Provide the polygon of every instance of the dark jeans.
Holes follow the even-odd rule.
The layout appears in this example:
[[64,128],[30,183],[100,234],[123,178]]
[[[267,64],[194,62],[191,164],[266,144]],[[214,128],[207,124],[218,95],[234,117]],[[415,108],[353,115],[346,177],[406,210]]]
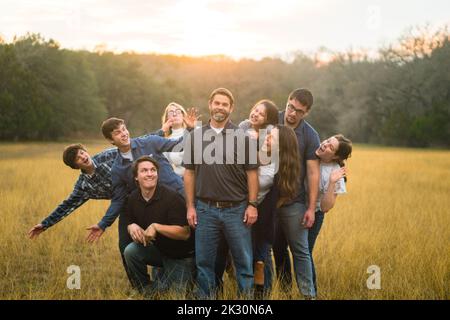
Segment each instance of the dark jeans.
[[[273,247],[274,256],[275,260],[276,272],[278,278],[281,282],[282,288],[287,288],[292,282],[291,265],[289,257],[289,254],[287,249],[288,245],[281,226],[277,225],[276,228],[275,239]],[[315,221],[313,225],[308,232],[308,246],[311,257],[312,270],[313,276],[313,282],[317,294],[317,287],[316,274],[314,262],[313,257],[313,249],[323,223],[324,217],[324,213],[321,211],[316,211],[315,216]]]
[[131,285],[132,285],[133,289],[135,286],[130,275],[130,272],[125,259],[124,254],[125,249],[129,244],[133,242],[128,232],[127,227],[128,225],[125,220],[122,216],[122,212],[119,217],[118,227],[119,239],[119,249],[123,265],[126,273]]
[[287,290],[292,283],[292,276],[291,265],[288,250],[288,245],[283,229],[279,223],[277,223],[276,228],[273,246],[272,247],[275,263],[276,275],[280,283],[281,287],[283,291]]
[[[162,254],[157,247],[152,244],[147,245],[146,247],[139,243],[132,242],[126,247],[124,254],[130,273],[130,275],[138,290],[150,293],[163,292],[172,289],[180,293],[186,292],[192,286],[195,269],[194,257],[176,259],[168,257]],[[147,268],[147,265],[158,267],[159,271],[155,280],[151,283]]]

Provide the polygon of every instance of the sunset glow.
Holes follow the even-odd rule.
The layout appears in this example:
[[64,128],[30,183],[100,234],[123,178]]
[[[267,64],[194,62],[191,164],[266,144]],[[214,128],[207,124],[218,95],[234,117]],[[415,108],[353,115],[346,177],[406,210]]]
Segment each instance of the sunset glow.
[[[423,1],[355,1],[319,0],[314,2],[294,0],[281,1],[255,0],[242,1],[232,0],[201,0],[195,1],[181,0],[151,1],[135,0],[121,3],[102,0],[85,0],[66,2],[52,0],[22,1],[2,0],[0,15],[0,36],[7,41],[12,41],[14,35],[21,36],[28,32],[40,33],[47,38],[54,38],[65,48],[91,50],[100,45],[114,52],[131,51],[136,52],[202,56],[221,54],[236,58],[261,58],[267,56],[280,56],[297,51],[313,52],[323,46],[333,50],[343,51],[351,47],[377,48],[397,38],[409,26],[427,23],[438,25],[449,23],[448,15],[450,4],[443,0],[435,0],[432,6],[424,10]],[[405,12],[400,17],[396,12]]]

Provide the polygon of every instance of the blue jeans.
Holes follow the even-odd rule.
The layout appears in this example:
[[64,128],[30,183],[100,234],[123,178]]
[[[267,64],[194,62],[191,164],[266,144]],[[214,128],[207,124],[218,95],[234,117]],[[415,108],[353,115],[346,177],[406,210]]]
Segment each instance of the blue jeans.
[[[162,254],[157,247],[152,244],[147,245],[146,247],[139,243],[132,242],[124,249],[124,255],[130,274],[130,276],[136,288],[141,291],[154,292],[172,289],[178,292],[186,292],[193,282],[193,278],[195,270],[194,257],[178,259],[170,258]],[[147,269],[147,265],[159,267],[159,271],[155,281],[151,282]]]
[[277,214],[278,223],[282,230],[285,236],[291,252],[293,256],[294,270],[296,278],[297,286],[301,294],[307,297],[315,297],[316,293],[314,288],[311,258],[308,242],[308,229],[302,226],[301,224],[306,208],[304,204],[296,202],[295,203],[279,208]]
[[124,268],[125,271],[129,280],[129,281],[133,288],[135,288],[135,284],[130,274],[130,271],[128,267],[125,259],[124,252],[125,248],[131,243],[133,242],[133,241],[130,236],[127,229],[128,224],[125,218],[124,219],[124,214],[123,210],[122,210],[119,217],[118,226],[119,249],[119,250]]
[[309,230],[308,236],[309,250],[311,256],[311,260],[313,276],[313,280],[316,293],[317,293],[317,288],[316,275],[314,262],[313,258],[313,254],[312,254],[315,243],[318,236],[323,223],[324,217],[324,213],[321,211],[316,211],[315,216],[315,221],[313,225]]
[[195,244],[197,272],[198,297],[202,299],[214,297],[217,289],[216,272],[216,267],[218,250],[221,239],[225,238],[232,255],[236,270],[236,276],[238,287],[238,295],[250,295],[253,287],[253,262],[252,247],[251,228],[247,227],[243,221],[245,212],[247,205],[245,201],[237,206],[229,208],[216,208],[198,200],[196,204],[197,222]]

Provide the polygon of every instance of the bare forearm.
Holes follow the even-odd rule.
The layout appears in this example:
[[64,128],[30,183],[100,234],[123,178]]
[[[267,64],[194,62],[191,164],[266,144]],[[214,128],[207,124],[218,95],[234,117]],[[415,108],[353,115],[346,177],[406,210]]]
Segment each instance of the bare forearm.
[[195,171],[187,169],[185,170],[184,179],[184,183],[186,199],[186,204],[187,208],[191,208],[194,207],[195,191]]
[[319,191],[320,170],[319,161],[317,160],[308,160],[307,163],[308,186],[309,192],[309,209],[315,209]]
[[322,212],[327,212],[333,208],[334,206],[337,195],[334,193],[335,187],[335,183],[334,183],[330,181],[327,192],[324,195],[324,196],[321,201],[321,208]]
[[259,189],[258,171],[259,170],[255,169],[254,170],[250,170],[246,171],[247,175],[248,193],[248,197],[249,201],[256,201]]
[[186,240],[189,238],[190,234],[190,228],[187,226],[164,225],[162,224],[154,223],[153,226],[155,228],[156,232],[162,235],[171,239],[178,240]]

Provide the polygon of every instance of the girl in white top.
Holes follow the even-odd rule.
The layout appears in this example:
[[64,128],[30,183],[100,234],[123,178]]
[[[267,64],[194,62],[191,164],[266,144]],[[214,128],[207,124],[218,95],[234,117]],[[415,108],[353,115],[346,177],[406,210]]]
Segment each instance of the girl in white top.
[[338,195],[346,193],[346,169],[344,161],[350,157],[352,150],[352,142],[339,133],[323,141],[315,152],[320,160],[320,172],[319,195],[316,207],[315,221],[313,225],[309,230],[308,236],[309,246],[311,257],[313,276],[313,281],[317,293],[316,276],[312,252],[314,245],[323,223],[325,213],[331,210],[334,206]]
[[[249,118],[243,121],[238,126],[245,131],[251,139],[258,139],[259,137],[260,130],[265,130],[269,126],[275,126],[278,122],[278,109],[274,102],[266,99],[257,102],[250,110]],[[258,204],[261,204],[265,197],[272,187],[275,173],[275,166],[274,162],[269,164],[261,165],[259,168],[259,190],[257,200]]]

